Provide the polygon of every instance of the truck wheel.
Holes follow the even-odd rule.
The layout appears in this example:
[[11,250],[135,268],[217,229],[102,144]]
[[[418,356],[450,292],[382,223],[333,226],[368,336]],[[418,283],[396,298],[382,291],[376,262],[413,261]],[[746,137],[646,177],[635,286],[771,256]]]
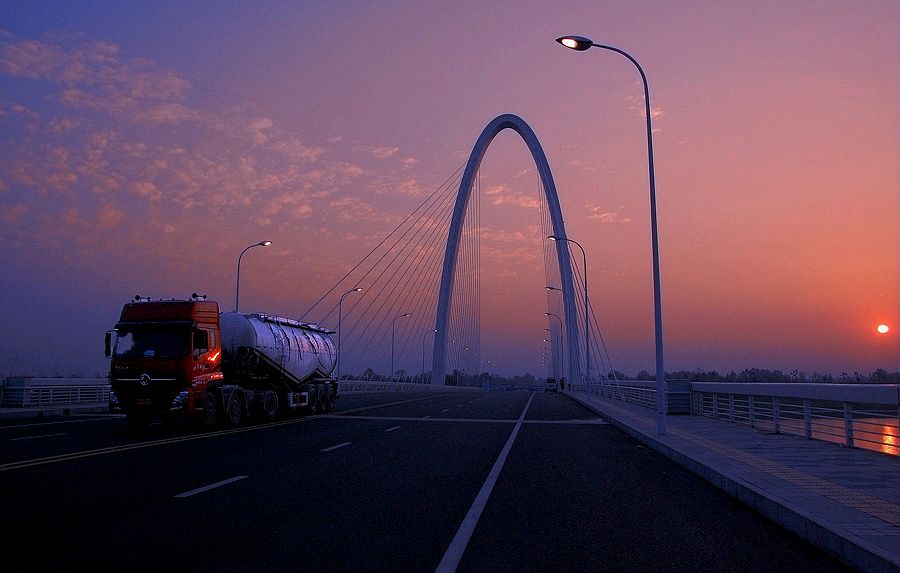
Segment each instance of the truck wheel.
[[128,413],[126,416],[126,423],[128,431],[134,433],[140,433],[147,430],[151,422],[151,417],[142,413]]
[[307,389],[308,397],[307,406],[310,412],[314,414],[318,412],[319,404],[318,388],[313,384],[309,384]]
[[214,392],[210,391],[205,392],[202,404],[203,411],[199,420],[201,426],[207,430],[211,430],[215,428],[220,421],[218,401]]
[[265,422],[272,422],[275,420],[277,413],[277,398],[274,392],[266,392],[263,399],[262,415]]
[[235,390],[230,393],[225,409],[225,421],[228,427],[233,428],[239,425],[243,417],[244,411],[244,398],[241,390]]
[[325,386],[326,391],[325,408],[324,408],[326,412],[331,412],[333,409],[335,398],[335,391],[333,385],[327,383]]

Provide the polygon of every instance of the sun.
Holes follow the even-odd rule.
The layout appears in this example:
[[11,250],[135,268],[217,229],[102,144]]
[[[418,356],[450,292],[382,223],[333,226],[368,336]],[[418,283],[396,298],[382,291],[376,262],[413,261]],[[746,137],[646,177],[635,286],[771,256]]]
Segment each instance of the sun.
[[879,324],[876,329],[878,333],[882,334],[886,334],[890,331],[890,327],[888,325],[884,324]]

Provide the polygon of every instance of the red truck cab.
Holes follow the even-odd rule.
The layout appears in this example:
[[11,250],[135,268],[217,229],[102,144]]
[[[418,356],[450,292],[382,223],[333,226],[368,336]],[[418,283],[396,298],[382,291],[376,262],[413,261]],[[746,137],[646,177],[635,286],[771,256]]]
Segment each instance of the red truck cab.
[[220,367],[222,355],[218,303],[195,296],[188,300],[152,300],[139,297],[123,307],[120,319],[115,328],[106,334],[106,354],[110,358],[111,408],[125,412],[129,427],[138,428],[148,425],[153,418],[165,419],[201,412],[207,384],[223,379]]

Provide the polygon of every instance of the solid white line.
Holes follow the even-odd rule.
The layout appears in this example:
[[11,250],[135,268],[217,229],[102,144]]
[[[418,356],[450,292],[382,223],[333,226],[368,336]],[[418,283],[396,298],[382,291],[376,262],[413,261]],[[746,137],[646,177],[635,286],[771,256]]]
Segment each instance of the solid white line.
[[42,435],[16,438],[10,438],[9,441],[18,441],[36,439],[52,437],[59,436],[68,435],[68,433],[57,433],[55,434]]
[[511,434],[471,507],[437,568],[435,573],[454,573],[458,565],[483,511],[492,490],[497,480],[518,433],[534,395],[532,393]]
[[394,427],[384,430],[385,433],[390,432],[392,432],[396,430],[401,429],[401,426],[394,426]]
[[353,444],[350,442],[345,442],[340,444],[333,446],[320,450],[320,452],[327,452]]
[[247,478],[249,476],[236,476],[231,478],[203,487],[183,493],[173,496],[176,498],[186,498],[227,484]]

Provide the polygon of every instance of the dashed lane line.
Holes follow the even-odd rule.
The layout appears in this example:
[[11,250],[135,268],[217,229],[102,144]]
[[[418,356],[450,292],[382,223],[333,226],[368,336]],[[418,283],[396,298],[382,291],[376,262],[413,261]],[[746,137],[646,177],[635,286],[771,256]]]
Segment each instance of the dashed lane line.
[[11,438],[7,441],[20,441],[37,439],[62,436],[69,434],[67,433],[56,433],[54,434],[50,434],[30,436],[17,438]]
[[321,449],[320,452],[328,452],[351,445],[352,445],[352,442],[345,442],[327,448]]
[[199,488],[190,491],[175,495],[174,498],[186,498],[201,493],[247,478],[249,476],[237,476],[224,480]]

